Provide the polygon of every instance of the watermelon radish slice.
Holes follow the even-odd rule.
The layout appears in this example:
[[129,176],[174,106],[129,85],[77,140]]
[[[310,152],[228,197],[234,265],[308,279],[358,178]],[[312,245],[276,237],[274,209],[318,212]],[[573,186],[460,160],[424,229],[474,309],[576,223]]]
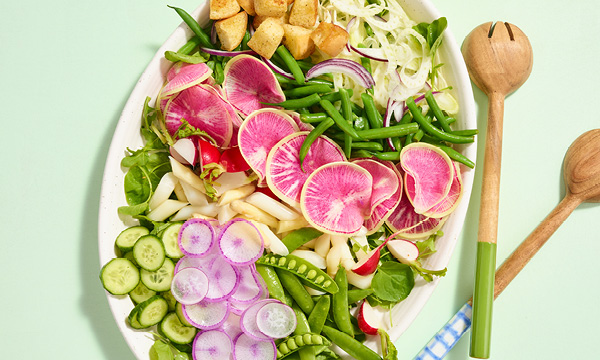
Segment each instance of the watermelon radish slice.
[[323,165],[335,162],[346,161],[345,156],[341,148],[331,140],[323,136],[318,137],[311,146],[304,160],[303,165],[304,170],[300,168],[299,153],[301,145],[309,132],[300,132],[288,136],[275,145],[267,157],[266,172],[265,178],[270,189],[281,199],[294,207],[298,207],[300,203],[301,192],[305,182],[312,172]]
[[261,102],[270,103],[276,103],[284,101],[285,97],[279,83],[268,66],[253,56],[247,55],[238,55],[229,60],[224,69],[224,77],[223,88],[227,99],[232,104],[245,116],[247,116],[254,111],[268,106],[260,104]]
[[181,125],[181,119],[184,119],[193,127],[204,131],[214,139],[219,146],[225,147],[230,143],[233,131],[233,127],[231,117],[227,109],[216,93],[208,89],[209,85],[196,85],[180,92],[171,100],[167,104],[164,111],[166,126],[169,133],[174,134]]
[[344,162],[335,162],[322,166],[314,171],[306,181],[301,194],[301,209],[308,222],[314,227],[326,233],[352,235],[361,230],[365,216],[368,216],[371,208],[371,198],[373,178],[369,172],[360,166],[352,163]]
[[403,188],[403,180],[401,174],[393,163],[389,161],[383,161],[382,163],[393,171],[398,180],[399,185],[395,193],[389,198],[380,203],[372,212],[370,217],[366,219],[364,225],[367,230],[367,236],[377,231],[381,227],[384,222],[392,213],[399,204],[404,193]]
[[430,218],[422,214],[416,213],[413,206],[407,196],[403,196],[399,204],[385,221],[385,222],[396,235],[412,239],[426,237],[436,232],[441,227],[443,223],[442,219],[436,218]]
[[191,305],[199,302],[203,300],[208,290],[208,279],[204,273],[198,268],[191,267],[182,270],[175,274],[173,277],[171,285],[171,292],[176,300],[180,303],[186,305]]
[[[238,128],[242,123],[242,118],[238,115],[238,111],[232,104],[228,102],[223,93],[221,89],[217,86],[210,86],[205,88],[211,91],[217,95],[218,95],[221,100],[223,104],[227,109],[231,117],[234,128]],[[232,142],[237,142],[237,136],[232,138]]]
[[229,309],[229,305],[226,301],[218,302],[210,302],[202,301],[192,305],[187,305],[183,304],[182,311],[186,320],[195,327],[196,327],[202,330],[210,330],[218,328],[225,322],[228,317],[230,311]]
[[263,253],[264,247],[264,242],[260,232],[250,221],[243,219],[237,218],[232,220],[222,229],[219,240],[219,248],[225,260],[233,265],[239,266],[244,265],[248,265],[255,262]]
[[373,178],[373,185],[371,197],[371,205],[370,214],[372,214],[375,208],[395,194],[400,186],[400,181],[393,170],[377,161],[370,159],[360,159],[353,161],[353,163],[363,168],[369,172]]
[[212,225],[206,220],[195,218],[193,218],[186,221],[182,226],[179,232],[178,239],[178,245],[182,252],[186,255],[194,257],[194,256],[198,257],[203,256],[210,252],[215,242],[215,233]]
[[442,201],[448,194],[454,178],[454,168],[448,155],[437,147],[431,144],[419,142],[410,144],[402,149],[400,155],[400,163],[405,173],[405,188],[408,198],[413,205],[416,213],[421,214],[428,210]]
[[314,129],[314,128],[315,127],[310,124],[302,122],[300,116],[297,112],[289,110],[281,110],[285,113],[290,116],[298,127],[300,132],[301,131],[310,131]]
[[261,109],[251,113],[242,124],[238,132],[238,143],[243,157],[261,179],[265,177],[266,160],[267,156],[274,145],[287,136],[292,134],[298,132],[298,127],[294,122],[290,116],[276,109]]
[[225,332],[221,330],[212,330],[200,332],[195,337],[192,348],[192,355],[194,360],[230,360],[233,349],[233,343],[231,337]]
[[463,190],[461,174],[459,165],[455,162],[453,162],[454,172],[454,176],[453,181],[448,194],[442,201],[422,214],[431,217],[438,218],[446,216],[450,214],[458,205],[462,196]]
[[167,76],[168,82],[161,92],[161,96],[164,97],[177,93],[185,89],[201,83],[210,77],[213,71],[204,63],[199,63],[197,64],[192,64],[182,65],[169,72]]

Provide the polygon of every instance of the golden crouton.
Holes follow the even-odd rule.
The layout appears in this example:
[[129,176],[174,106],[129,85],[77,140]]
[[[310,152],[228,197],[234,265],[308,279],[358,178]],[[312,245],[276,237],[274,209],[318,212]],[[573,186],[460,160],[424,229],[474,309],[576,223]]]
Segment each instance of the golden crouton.
[[280,17],[284,15],[287,11],[287,0],[254,0],[254,6],[256,14],[261,16],[276,17]]
[[[255,30],[256,29],[268,18],[271,18],[268,16],[262,16],[258,15],[253,18],[253,22],[252,24]],[[273,18],[276,19],[282,26],[285,22],[286,24],[286,17],[284,14],[284,16]]]
[[246,31],[248,19],[246,12],[242,11],[237,14],[229,18],[217,21],[215,24],[215,28],[223,50],[231,51],[237,47],[242,41]]
[[316,29],[312,32],[311,37],[317,47],[326,54],[332,57],[337,56],[343,49],[347,43],[349,36],[346,30],[339,26],[329,23],[321,22]]
[[276,18],[266,18],[256,30],[248,43],[249,47],[260,55],[268,59],[269,60],[280,44],[284,34],[283,28]]
[[290,12],[289,22],[290,24],[310,28],[314,26],[317,18],[318,4],[318,0],[295,0]]
[[283,44],[290,52],[296,60],[304,59],[310,56],[313,52],[315,48],[314,42],[311,38],[312,31],[303,27],[287,24],[283,24],[284,34]]
[[238,4],[245,10],[247,14],[251,16],[255,16],[256,14],[254,7],[254,0],[237,0]]
[[210,19],[215,20],[225,19],[230,17],[236,14],[240,11],[240,6],[236,0],[210,0]]

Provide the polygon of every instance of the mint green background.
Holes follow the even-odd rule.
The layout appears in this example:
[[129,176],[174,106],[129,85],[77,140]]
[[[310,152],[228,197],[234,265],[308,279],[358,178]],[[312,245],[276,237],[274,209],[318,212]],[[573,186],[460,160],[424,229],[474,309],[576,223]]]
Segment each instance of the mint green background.
[[[0,358],[133,359],[132,355],[116,327],[98,279],[97,220],[101,179],[109,143],[124,103],[153,54],[180,21],[165,1],[3,1],[0,5],[0,52],[2,168],[0,179],[0,282],[3,294],[0,298]],[[600,127],[598,110],[600,7],[596,1],[520,0],[488,1],[433,1],[446,17],[459,43],[472,28],[486,21],[501,20],[517,24],[529,37],[535,53],[532,75],[522,88],[506,100],[499,228],[498,263],[502,262],[564,196],[561,168],[567,146],[582,132]],[[600,253],[599,206],[587,204],[579,207],[495,303],[491,351],[492,359],[578,359],[597,358],[598,323],[600,318],[597,258]],[[481,173],[478,168],[471,208],[461,237],[445,277],[417,319],[397,343],[402,359],[411,359],[470,296],[472,291]],[[484,129],[487,101],[481,92],[475,89],[480,128]],[[467,359],[469,341],[466,336],[447,358],[452,360]],[[198,1],[180,0],[170,3],[192,10]],[[484,130],[480,136],[480,155],[485,136]]]

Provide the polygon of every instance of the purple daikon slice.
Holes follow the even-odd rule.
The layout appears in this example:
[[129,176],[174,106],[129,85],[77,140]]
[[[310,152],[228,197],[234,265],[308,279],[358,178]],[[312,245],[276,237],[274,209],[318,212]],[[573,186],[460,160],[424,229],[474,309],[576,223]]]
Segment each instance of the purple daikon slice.
[[277,302],[273,302],[261,307],[257,314],[257,326],[260,332],[269,337],[274,338],[283,338],[291,334],[296,329],[296,316],[293,309],[287,305]]
[[[221,325],[221,329],[226,333],[233,339],[242,332],[240,324],[241,318],[239,314],[236,314],[232,311],[231,311],[226,321]],[[230,310],[234,310],[231,307]]]
[[275,342],[273,340],[257,341],[243,332],[234,339],[233,356],[234,360],[275,360],[277,353]]
[[237,266],[247,265],[253,263],[263,254],[264,246],[264,242],[260,231],[248,220],[236,218],[224,225],[219,238],[219,248],[225,260],[230,263]]
[[208,291],[209,281],[206,275],[198,268],[191,267],[183,269],[175,274],[172,280],[171,287],[171,292],[176,300],[183,305],[191,305],[202,301],[205,297]]
[[200,257],[209,253],[214,246],[216,238],[214,229],[210,222],[203,219],[193,218],[186,221],[182,226],[179,232],[178,239],[178,243],[181,250],[185,255],[196,257]]
[[208,331],[199,332],[194,339],[192,349],[192,355],[194,360],[230,360],[233,349],[233,343],[231,337],[222,330],[210,330]]
[[202,330],[210,330],[218,328],[225,322],[230,312],[229,305],[226,301],[218,302],[212,302],[202,301],[198,303],[190,305],[182,304],[182,311],[186,320],[195,327],[196,327]]
[[208,302],[215,302],[228,299],[237,288],[240,282],[240,277],[236,268],[221,257],[216,254],[216,259],[212,263],[210,267],[207,266],[202,268],[209,280],[209,285],[205,300]]
[[266,305],[274,302],[279,304],[279,301],[272,299],[264,299],[256,302],[245,310],[241,315],[240,325],[243,332],[255,340],[264,341],[272,338],[264,334],[259,330],[257,322],[257,315],[261,308]]
[[240,276],[240,284],[234,293],[231,294],[231,299],[236,302],[241,303],[247,302],[248,303],[253,302],[260,298],[263,290],[261,285],[258,281],[257,277],[257,273],[254,269],[254,264],[250,264],[252,265],[238,267],[238,272]]

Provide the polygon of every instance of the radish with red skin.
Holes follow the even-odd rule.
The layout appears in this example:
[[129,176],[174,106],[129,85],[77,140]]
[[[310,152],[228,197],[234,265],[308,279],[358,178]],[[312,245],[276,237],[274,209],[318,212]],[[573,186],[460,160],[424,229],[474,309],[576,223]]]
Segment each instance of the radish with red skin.
[[226,172],[239,172],[249,170],[250,166],[241,154],[239,147],[233,147],[223,151],[220,160],[220,164],[224,167]]
[[195,327],[196,327],[202,330],[211,330],[219,328],[227,319],[230,312],[229,305],[227,301],[215,302],[202,301],[198,303],[190,305],[182,305],[182,311],[186,320]]
[[260,298],[263,290],[257,278],[257,274],[253,264],[245,266],[238,266],[238,272],[240,276],[240,284],[234,293],[231,294],[231,299],[237,302],[244,303],[248,303],[253,302]]
[[178,246],[185,255],[198,257],[203,256],[209,253],[215,244],[215,232],[213,226],[207,221],[202,219],[192,218],[185,222],[180,229],[178,237]]
[[219,240],[219,248],[225,260],[230,263],[237,266],[253,264],[263,253],[264,247],[264,241],[260,232],[250,221],[243,219],[233,219],[224,226],[221,232]]
[[177,140],[169,149],[170,154],[173,158],[179,162],[184,165],[188,165],[195,166],[198,160],[198,153],[196,149],[196,146],[193,140],[189,138],[183,138]]
[[222,330],[211,330],[207,331],[198,332],[193,342],[192,349],[192,355],[194,360],[230,360],[233,349],[233,343],[231,338],[227,333]]
[[217,255],[215,259],[210,266],[205,267],[203,270],[209,279],[209,288],[204,301],[211,302],[217,302],[228,299],[238,288],[240,281],[240,277],[237,268],[221,257]]
[[355,273],[359,275],[364,276],[374,273],[377,269],[379,262],[381,250],[382,247],[385,246],[388,241],[387,239],[379,246],[372,250],[355,265],[351,270]]
[[242,332],[240,325],[240,317],[239,315],[234,313],[232,308],[231,311],[226,321],[222,324],[221,329],[223,331],[233,339]]
[[275,360],[277,357],[277,352],[275,342],[271,339],[264,341],[257,341],[243,332],[234,339],[233,356],[233,360]]
[[391,197],[385,200],[377,206],[375,208],[368,219],[366,219],[364,225],[367,230],[367,234],[369,235],[377,231],[382,226],[385,221],[393,212],[399,204],[401,199],[404,195],[403,186],[403,179],[401,174],[393,163],[389,161],[385,161],[381,162],[395,173],[399,183],[398,189],[396,191]]
[[183,269],[175,274],[173,277],[171,285],[171,292],[176,300],[183,305],[191,305],[199,302],[203,300],[208,290],[208,279],[204,273],[198,268],[191,267]]
[[380,327],[381,329],[381,318],[377,312],[372,308],[366,299],[361,305],[358,312],[357,317],[358,325],[361,331],[369,335],[377,335]]
[[352,162],[353,163],[360,166],[369,172],[373,178],[373,184],[371,198],[371,210],[369,216],[371,215],[377,206],[378,206],[386,200],[390,198],[397,192],[400,182],[394,171],[377,161],[370,159],[359,159]]
[[215,145],[205,140],[198,139],[197,148],[198,148],[198,152],[200,156],[200,162],[201,168],[208,164],[217,163],[221,162],[220,161],[221,154]]
[[422,276],[425,280],[429,282],[433,280],[433,276],[444,276],[446,272],[446,268],[439,270],[431,270],[423,268],[419,260],[418,259],[420,254],[418,246],[410,240],[402,239],[396,239],[388,242],[387,247],[391,254],[400,262],[410,266],[418,274]]

